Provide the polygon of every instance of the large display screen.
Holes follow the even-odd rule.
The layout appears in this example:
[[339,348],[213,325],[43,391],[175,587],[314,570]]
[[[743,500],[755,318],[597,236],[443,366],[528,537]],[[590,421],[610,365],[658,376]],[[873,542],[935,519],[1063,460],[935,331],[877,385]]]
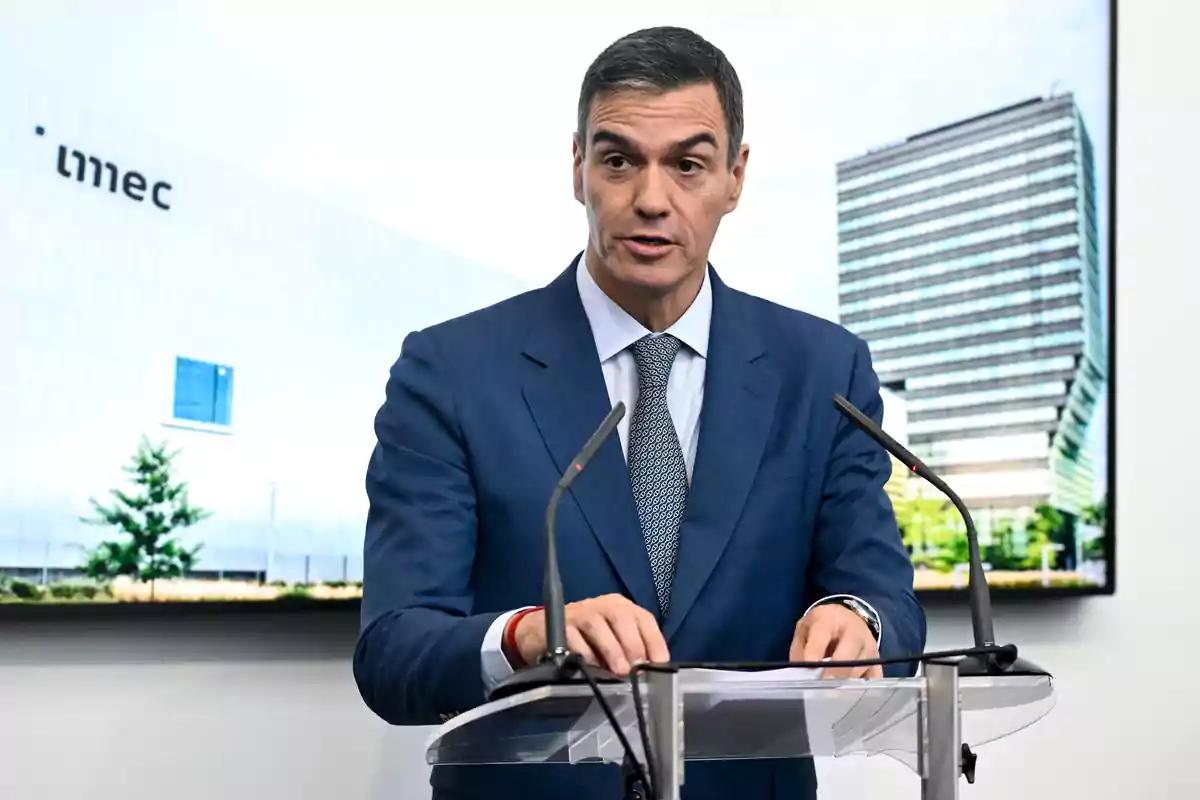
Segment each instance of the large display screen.
[[[235,5],[138,7],[135,26],[113,11],[32,6],[0,13],[0,468],[0,605],[355,602],[361,593],[366,466],[387,373],[406,333],[547,283],[582,249],[588,228],[570,187],[570,140],[580,80],[589,61],[617,36],[664,20],[629,14],[588,26],[571,17],[440,19],[381,9],[377,15],[259,14]],[[742,76],[750,159],[743,202],[720,230],[711,260],[728,284],[841,323],[867,341],[884,389],[885,428],[945,478],[973,511],[992,588],[1033,592],[1108,592],[1113,588],[1113,533],[1110,520],[1113,63],[1112,11],[1104,0],[988,4],[844,4],[780,17],[676,18],[722,46]],[[921,591],[961,590],[967,580],[963,521],[943,497],[898,463],[888,488]]]

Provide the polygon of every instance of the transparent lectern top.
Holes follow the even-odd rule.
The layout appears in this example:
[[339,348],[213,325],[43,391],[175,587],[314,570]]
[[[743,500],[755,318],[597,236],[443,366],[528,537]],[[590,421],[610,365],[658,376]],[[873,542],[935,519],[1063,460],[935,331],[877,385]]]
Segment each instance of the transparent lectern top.
[[[834,680],[815,678],[810,671],[783,670],[757,673],[684,670],[679,673],[684,717],[684,756],[690,760],[703,760],[887,754],[917,769],[922,736],[921,711],[927,688],[926,678]],[[623,747],[588,685],[539,688],[486,704],[451,719],[433,733],[426,748],[429,764],[476,764],[597,761],[620,763],[624,756]],[[975,747],[1019,731],[1046,715],[1055,703],[1051,677],[1039,675],[959,678],[962,742]],[[600,686],[613,712],[639,758],[643,756],[630,684],[624,682]],[[648,688],[641,682],[643,705],[647,702]]]

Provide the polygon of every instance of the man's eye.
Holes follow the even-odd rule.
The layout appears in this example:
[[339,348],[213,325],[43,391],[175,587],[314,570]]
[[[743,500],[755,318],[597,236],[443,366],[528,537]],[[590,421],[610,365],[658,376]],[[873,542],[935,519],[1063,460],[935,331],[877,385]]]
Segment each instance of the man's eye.
[[605,158],[604,162],[606,165],[615,169],[623,169],[629,165],[629,160],[623,156],[617,155],[610,155]]
[[701,169],[700,163],[694,160],[686,159],[680,162],[679,167],[680,171],[686,174],[697,172]]

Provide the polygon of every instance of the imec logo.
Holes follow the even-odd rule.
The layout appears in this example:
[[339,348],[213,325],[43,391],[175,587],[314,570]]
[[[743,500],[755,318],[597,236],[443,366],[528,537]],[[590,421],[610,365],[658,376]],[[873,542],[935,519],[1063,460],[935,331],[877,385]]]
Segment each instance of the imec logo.
[[[146,193],[149,188],[149,199],[158,209],[169,210],[171,206],[165,195],[172,190],[171,184],[164,181],[158,181],[150,184],[145,176],[134,170],[125,171],[123,175],[117,165],[73,149],[68,151],[67,146],[60,144],[58,148],[57,173],[65,178],[73,178],[82,184],[90,172],[92,187],[101,188],[107,175],[107,190],[115,194],[119,187],[126,197],[140,203],[147,199]],[[45,136],[45,128],[40,125],[35,128],[37,136]]]

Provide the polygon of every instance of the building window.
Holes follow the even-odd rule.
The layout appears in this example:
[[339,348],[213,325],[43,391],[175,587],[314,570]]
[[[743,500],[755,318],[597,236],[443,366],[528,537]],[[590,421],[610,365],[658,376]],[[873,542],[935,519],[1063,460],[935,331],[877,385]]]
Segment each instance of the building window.
[[233,381],[233,367],[180,357],[176,358],[174,394],[174,419],[223,426],[231,425],[231,416]]

